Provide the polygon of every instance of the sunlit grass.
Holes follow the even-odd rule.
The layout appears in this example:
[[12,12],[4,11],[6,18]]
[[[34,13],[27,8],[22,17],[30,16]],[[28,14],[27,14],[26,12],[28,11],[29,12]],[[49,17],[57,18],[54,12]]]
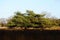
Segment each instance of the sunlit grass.
[[31,28],[25,28],[27,29],[18,27],[12,28],[4,27],[0,27],[0,30],[60,30],[60,27],[58,26],[52,26],[54,27],[46,28],[33,28],[29,27]]

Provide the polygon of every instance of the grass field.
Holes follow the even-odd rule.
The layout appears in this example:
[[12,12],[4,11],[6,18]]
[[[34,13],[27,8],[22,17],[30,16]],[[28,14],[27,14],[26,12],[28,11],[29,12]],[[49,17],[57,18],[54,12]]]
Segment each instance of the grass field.
[[4,27],[0,27],[0,30],[60,30],[60,27],[56,26],[58,27],[55,26],[54,27],[46,28],[25,28],[27,29],[18,27],[12,28]]

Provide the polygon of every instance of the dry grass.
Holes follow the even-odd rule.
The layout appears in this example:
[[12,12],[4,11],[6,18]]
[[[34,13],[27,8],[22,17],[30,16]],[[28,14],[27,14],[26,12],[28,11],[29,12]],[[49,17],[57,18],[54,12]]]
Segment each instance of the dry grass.
[[[17,27],[19,28],[15,27],[17,28],[11,28],[13,29],[6,27],[0,27],[0,30],[25,30],[25,28],[23,28]],[[60,30],[60,27],[56,26],[49,28],[44,28],[45,31],[46,30]],[[27,30],[43,30],[44,29],[39,28],[27,28]]]
[[50,28],[44,28],[47,30],[60,30],[60,27],[59,26],[55,26]]

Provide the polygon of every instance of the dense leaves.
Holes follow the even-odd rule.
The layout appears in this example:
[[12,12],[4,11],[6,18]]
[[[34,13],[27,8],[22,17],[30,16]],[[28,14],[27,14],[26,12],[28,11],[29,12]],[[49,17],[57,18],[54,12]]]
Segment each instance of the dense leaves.
[[8,21],[7,22],[7,26],[10,27],[22,27],[27,28],[31,27],[36,28],[41,28],[52,27],[53,26],[53,22],[48,18],[45,18],[45,14],[39,14],[35,13],[32,11],[27,10],[26,13],[16,12],[14,16]]

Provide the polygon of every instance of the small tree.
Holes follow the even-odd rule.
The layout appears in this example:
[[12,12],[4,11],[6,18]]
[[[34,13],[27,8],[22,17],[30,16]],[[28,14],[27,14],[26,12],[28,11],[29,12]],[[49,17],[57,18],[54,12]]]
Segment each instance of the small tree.
[[24,12],[24,14],[20,12],[16,12],[14,16],[7,22],[7,25],[10,27],[22,27],[20,28],[24,27],[26,29],[30,27],[37,28],[41,28],[42,30],[47,27],[51,27],[53,23],[49,18],[45,18],[45,15],[47,14],[37,14],[32,11],[27,10],[25,14]]

